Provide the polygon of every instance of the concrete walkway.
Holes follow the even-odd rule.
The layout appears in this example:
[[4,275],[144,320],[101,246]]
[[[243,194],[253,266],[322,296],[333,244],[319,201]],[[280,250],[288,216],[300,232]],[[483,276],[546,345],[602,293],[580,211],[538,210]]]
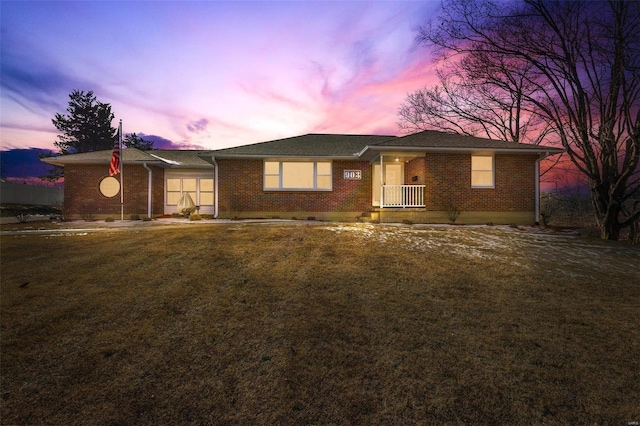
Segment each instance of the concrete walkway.
[[246,219],[242,220],[220,219],[213,219],[193,221],[182,218],[165,218],[148,221],[139,220],[135,221],[130,220],[107,222],[102,220],[96,221],[75,221],[61,222],[49,221],[47,216],[42,216],[39,221],[35,219],[26,223],[10,222],[2,222],[3,226],[0,235],[4,236],[13,235],[42,234],[95,232],[123,229],[151,229],[161,227],[192,226],[218,224],[262,224],[285,223],[293,225],[306,225],[320,222],[314,221],[275,219]]

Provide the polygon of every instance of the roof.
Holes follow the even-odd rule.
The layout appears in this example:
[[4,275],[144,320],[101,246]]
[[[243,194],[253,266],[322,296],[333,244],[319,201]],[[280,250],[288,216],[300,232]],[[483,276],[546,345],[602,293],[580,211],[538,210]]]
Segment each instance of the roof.
[[212,165],[198,155],[202,150],[152,150],[147,152],[154,157],[162,160],[170,164],[177,165],[184,167],[206,167]]
[[[158,165],[162,167],[212,167],[212,165],[196,154],[201,151],[191,150],[156,150],[144,151],[134,148],[126,148],[122,150],[121,159],[123,163],[146,163]],[[112,155],[112,150],[104,150],[90,152],[64,155],[55,157],[44,158],[42,161],[52,165],[61,166],[68,164],[95,164],[110,163]]]
[[[378,147],[392,147],[405,148],[409,147],[422,148],[474,149],[511,150],[533,151],[537,152],[541,151],[545,151],[549,149],[562,151],[561,149],[544,146],[511,142],[504,141],[451,133],[429,130],[427,130],[405,136],[381,142],[375,145]],[[371,149],[376,149],[372,145]]]
[[211,151],[207,151],[201,155],[213,155],[217,157],[256,157],[279,156],[304,157],[344,157],[353,158],[355,153],[359,152],[367,146],[391,139],[395,140],[396,136],[367,135],[330,134],[308,134],[304,135],[242,146]]
[[332,134],[310,134],[254,144],[218,150],[202,152],[201,156],[213,156],[217,158],[235,158],[300,157],[360,158],[369,160],[376,156],[378,151],[404,151],[475,152],[479,151],[516,152],[533,154],[562,152],[562,149],[547,146],[524,144],[428,130],[402,137],[388,136]]
[[[553,154],[563,152],[563,149],[541,145],[524,144],[428,130],[400,137],[383,135],[313,134],[309,134],[287,138],[217,150],[158,150],[142,151],[135,148],[127,148],[123,150],[122,159],[124,163],[139,163],[144,162],[162,167],[205,168],[213,167],[210,161],[212,156],[216,158],[262,158],[285,157],[308,158],[319,157],[337,159],[355,159],[371,160],[377,157],[379,152],[476,152],[480,151],[507,152],[530,154]],[[47,163],[61,166],[74,163],[81,164],[108,163],[113,155],[111,150],[90,152],[42,159]]]

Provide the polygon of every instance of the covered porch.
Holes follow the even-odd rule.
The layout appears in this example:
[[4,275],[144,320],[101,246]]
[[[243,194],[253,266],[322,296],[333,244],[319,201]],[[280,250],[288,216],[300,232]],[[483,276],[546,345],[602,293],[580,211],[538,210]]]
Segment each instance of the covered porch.
[[373,170],[372,195],[373,206],[381,208],[425,208],[425,192],[424,177],[417,169],[423,169],[424,164],[410,164],[425,158],[423,153],[381,153],[372,163]]

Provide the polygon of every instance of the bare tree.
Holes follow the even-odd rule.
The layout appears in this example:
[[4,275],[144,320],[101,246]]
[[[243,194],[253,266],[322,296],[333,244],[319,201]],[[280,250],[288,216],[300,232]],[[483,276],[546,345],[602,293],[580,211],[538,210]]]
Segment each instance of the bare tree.
[[409,133],[422,130],[431,129],[516,142],[538,144],[547,136],[551,129],[540,117],[527,110],[528,105],[523,102],[524,96],[536,90],[529,85],[525,76],[529,72],[530,65],[511,63],[503,58],[495,63],[487,62],[480,51],[473,55],[468,55],[457,62],[448,62],[436,71],[439,83],[432,87],[426,87],[409,95],[399,109],[400,120],[399,127]]
[[[495,99],[508,100],[501,111],[502,117],[526,117],[533,120],[533,127],[553,134],[567,151],[567,155],[578,170],[588,178],[591,198],[602,239],[619,239],[620,231],[640,219],[640,208],[629,204],[640,192],[640,93],[640,3],[628,0],[592,2],[579,0],[573,1],[520,0],[507,3],[488,0],[449,0],[444,6],[442,15],[428,27],[422,28],[420,38],[427,44],[437,48],[445,62],[454,59],[461,64],[454,89],[470,89],[464,79],[484,85],[483,89],[471,88],[473,95],[481,95],[476,109],[486,114],[490,106],[500,105]],[[470,97],[458,97],[453,89],[435,87],[428,96],[445,91],[452,101],[474,105]],[[523,124],[507,119],[503,133],[516,135]],[[480,76],[468,74],[467,61]],[[459,113],[465,129],[468,116]],[[506,79],[501,87],[499,79]]]

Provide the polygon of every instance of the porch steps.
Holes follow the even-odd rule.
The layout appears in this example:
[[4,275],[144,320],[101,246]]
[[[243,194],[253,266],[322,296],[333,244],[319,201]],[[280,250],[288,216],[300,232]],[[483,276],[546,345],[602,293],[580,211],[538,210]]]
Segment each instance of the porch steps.
[[380,216],[379,211],[370,211],[368,212],[364,212],[358,217],[355,219],[359,222],[366,223],[378,223],[380,218],[378,217]]

